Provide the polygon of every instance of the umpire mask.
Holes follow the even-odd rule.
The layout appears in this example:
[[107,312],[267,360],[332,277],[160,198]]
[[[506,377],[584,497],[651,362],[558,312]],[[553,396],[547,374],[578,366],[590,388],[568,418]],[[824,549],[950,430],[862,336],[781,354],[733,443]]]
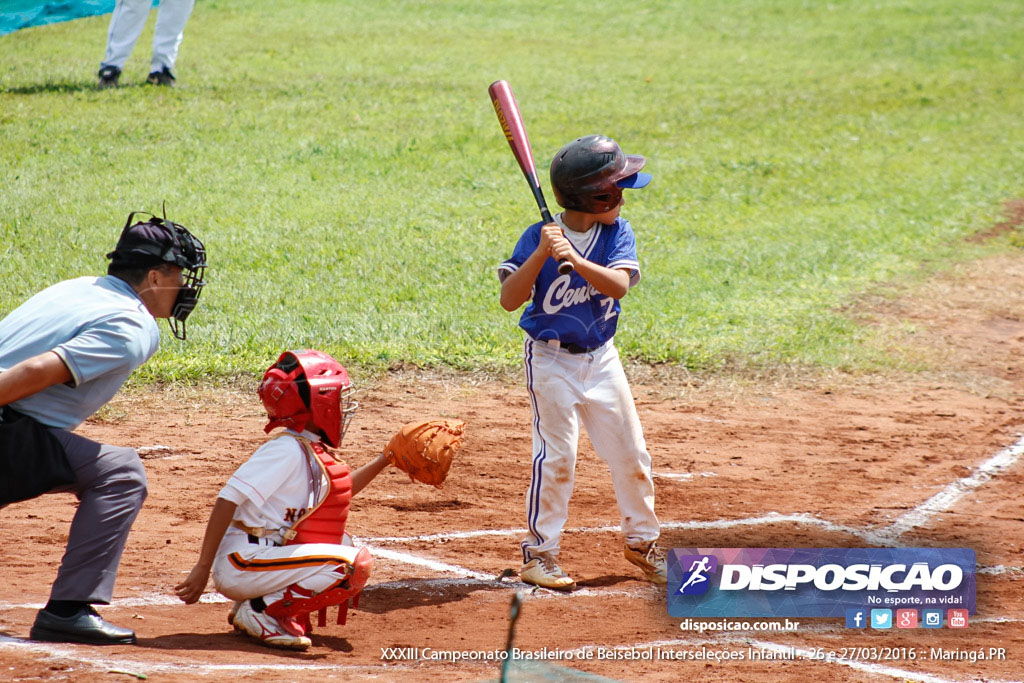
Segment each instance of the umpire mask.
[[[183,284],[179,290],[168,322],[173,335],[180,340],[186,339],[186,319],[195,307],[200,294],[205,284],[204,277],[207,266],[205,247],[202,242],[181,225],[145,212],[132,212],[129,216],[114,251],[107,254],[113,268],[145,268],[166,263],[183,268]],[[150,215],[149,221],[131,223],[137,214]]]

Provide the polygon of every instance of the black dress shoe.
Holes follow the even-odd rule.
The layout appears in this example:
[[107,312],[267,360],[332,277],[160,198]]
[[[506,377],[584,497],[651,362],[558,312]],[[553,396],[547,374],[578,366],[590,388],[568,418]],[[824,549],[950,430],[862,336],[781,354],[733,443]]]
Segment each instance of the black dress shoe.
[[30,638],[37,641],[79,643],[99,645],[136,644],[136,635],[132,630],[118,627],[106,621],[90,607],[81,610],[70,617],[61,617],[41,609],[30,631]]

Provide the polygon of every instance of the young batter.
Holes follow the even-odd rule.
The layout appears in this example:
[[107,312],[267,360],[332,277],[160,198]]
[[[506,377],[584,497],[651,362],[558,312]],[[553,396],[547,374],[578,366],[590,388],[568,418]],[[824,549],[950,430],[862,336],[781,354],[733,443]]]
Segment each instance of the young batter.
[[311,646],[309,613],[320,610],[320,625],[325,625],[323,608],[339,604],[339,623],[344,623],[348,602],[357,597],[369,577],[373,562],[368,550],[351,547],[344,530],[350,500],[389,464],[383,454],[352,473],[324,447],[338,447],[358,405],[351,399],[352,385],[346,370],[328,355],[318,351],[286,351],[265,374],[258,391],[270,418],[265,431],[284,426],[286,430],[260,447],[230,478],[214,505],[204,538],[200,558],[186,580],[174,588],[178,596],[188,604],[197,602],[205,588],[212,569],[216,590],[236,602],[228,619],[238,629],[269,646],[301,650]]
[[[591,134],[563,146],[552,162],[550,175],[555,197],[564,210],[552,224],[535,223],[522,234],[510,258],[499,265],[500,303],[510,313],[532,297],[519,322],[525,333],[524,362],[533,415],[533,466],[526,504],[529,533],[522,543],[523,565],[520,575],[524,582],[558,590],[571,590],[576,584],[558,565],[559,542],[573,487],[580,421],[584,425],[599,457],[609,465],[626,545],[624,554],[651,582],[666,583],[665,556],[655,543],[661,531],[655,514],[651,462],[630,391],[613,339],[621,309],[620,300],[641,278],[631,224],[619,217],[623,188],[645,187],[652,177],[639,172],[646,160],[641,156],[624,154],[614,139]],[[575,269],[559,276],[556,260],[567,259]]]

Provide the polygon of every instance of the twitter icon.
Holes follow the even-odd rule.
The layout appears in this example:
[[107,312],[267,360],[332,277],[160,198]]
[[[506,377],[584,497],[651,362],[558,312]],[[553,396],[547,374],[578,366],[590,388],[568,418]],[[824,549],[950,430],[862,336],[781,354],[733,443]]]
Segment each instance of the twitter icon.
[[889,609],[871,609],[871,626],[875,629],[888,629],[892,628],[892,611]]

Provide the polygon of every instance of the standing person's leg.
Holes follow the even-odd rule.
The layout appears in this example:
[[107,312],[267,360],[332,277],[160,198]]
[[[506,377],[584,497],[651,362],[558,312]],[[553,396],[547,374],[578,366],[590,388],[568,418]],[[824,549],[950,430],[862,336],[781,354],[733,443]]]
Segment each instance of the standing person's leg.
[[147,495],[145,471],[137,452],[133,449],[101,444],[63,430],[51,429],[63,446],[76,480],[75,484],[60,490],[72,491],[78,496],[79,504],[71,525],[66,550],[46,608],[39,613],[31,634],[34,639],[66,642],[111,643],[135,643],[133,631],[114,626],[101,619],[89,605],[110,603],[119,564],[131,527]]
[[[183,32],[194,6],[194,0],[162,0],[159,8],[154,35],[150,74],[164,74],[174,81],[173,72],[181,42],[183,38]],[[170,83],[160,82],[165,85]]]
[[629,386],[615,347],[611,343],[593,354],[592,367],[585,386],[586,400],[580,410],[582,420],[597,454],[609,467],[620,512],[622,530],[626,545],[625,558],[640,567],[651,581],[663,582],[664,566],[655,543],[660,534],[660,525],[654,511],[655,495],[651,472],[651,460]]
[[575,582],[557,566],[561,533],[568,516],[568,507],[573,488],[579,431],[577,412],[576,384],[573,375],[574,359],[567,354],[527,338],[524,361],[532,411],[533,454],[530,485],[527,493],[526,508],[529,533],[522,543],[524,566],[520,576],[524,581],[550,588],[564,589],[571,588]]
[[151,0],[117,0],[112,15],[108,33],[108,38],[104,57],[101,63],[101,71],[106,67],[116,68],[118,72],[122,70],[143,28],[148,17],[151,5]]

